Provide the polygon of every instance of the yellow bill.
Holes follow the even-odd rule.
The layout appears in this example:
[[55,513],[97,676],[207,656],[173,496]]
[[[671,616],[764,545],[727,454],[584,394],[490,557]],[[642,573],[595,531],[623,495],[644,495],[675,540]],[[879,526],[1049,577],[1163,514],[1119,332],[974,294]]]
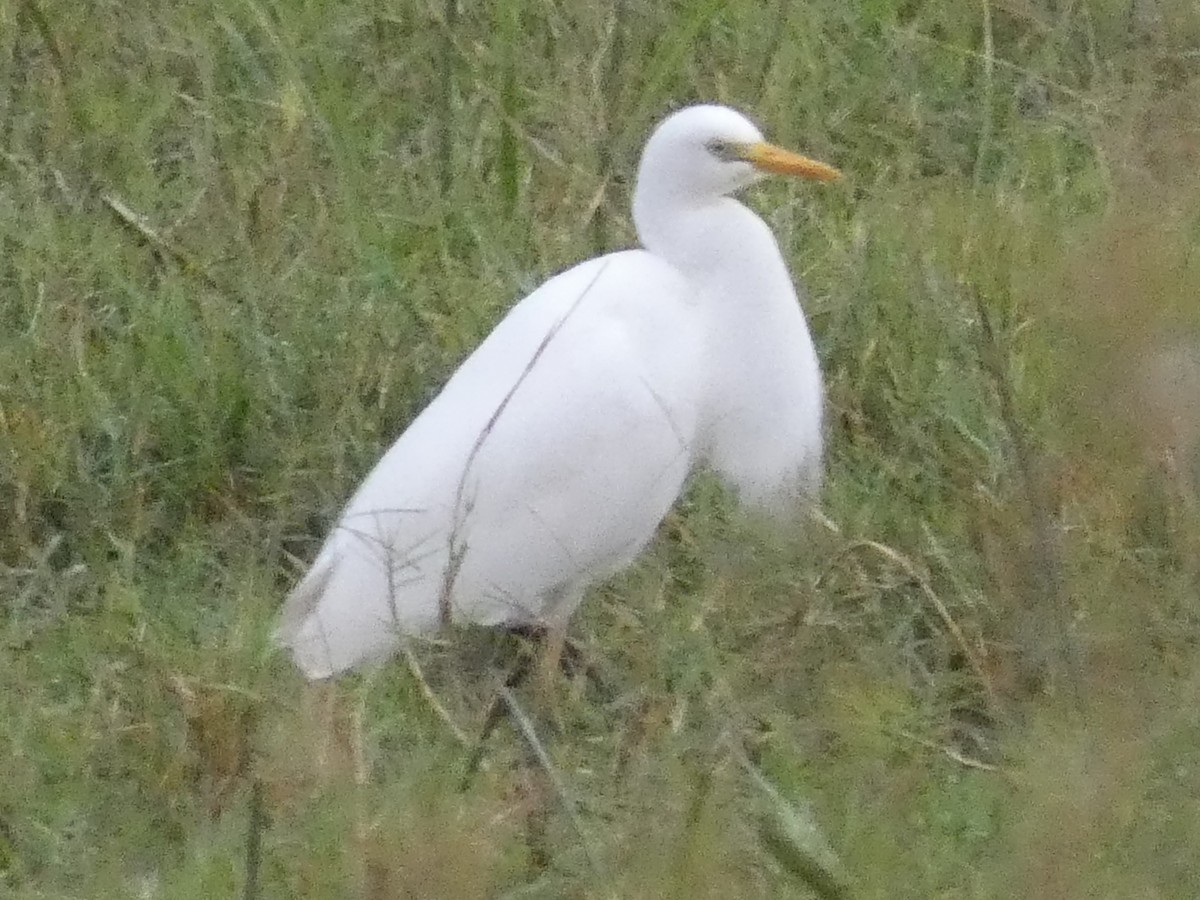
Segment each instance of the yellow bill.
[[768,173],[790,175],[818,181],[831,181],[841,178],[841,173],[834,167],[766,142],[761,142],[746,145],[743,152],[743,158],[759,170]]

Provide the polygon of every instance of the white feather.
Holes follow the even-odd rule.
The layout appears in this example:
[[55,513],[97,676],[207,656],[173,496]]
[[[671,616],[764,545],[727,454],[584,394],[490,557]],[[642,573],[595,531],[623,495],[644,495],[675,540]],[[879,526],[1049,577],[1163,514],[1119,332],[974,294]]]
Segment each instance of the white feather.
[[402,634],[427,633],[449,622],[509,624],[558,621],[572,613],[588,585],[627,566],[651,538],[695,465],[710,464],[752,505],[784,515],[815,482],[820,460],[821,387],[815,352],[785,264],[767,225],[728,194],[757,177],[747,162],[720,160],[710,149],[713,140],[750,144],[762,137],[742,115],[722,107],[692,107],[666,120],[646,146],[635,195],[635,220],[645,248],[592,259],[551,279],[515,306],[376,465],[353,497],[307,574],[287,600],[277,635],[309,678],[322,678],[392,654]]

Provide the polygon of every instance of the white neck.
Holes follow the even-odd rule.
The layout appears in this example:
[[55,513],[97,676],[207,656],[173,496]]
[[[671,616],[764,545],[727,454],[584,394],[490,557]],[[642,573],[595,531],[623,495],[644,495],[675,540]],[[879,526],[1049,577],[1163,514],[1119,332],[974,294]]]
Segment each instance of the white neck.
[[771,306],[785,305],[794,312],[797,301],[793,284],[774,237],[766,223],[747,207],[732,197],[709,198],[702,201],[657,190],[644,190],[640,184],[634,199],[633,214],[639,237],[647,250],[670,263],[695,285],[700,294],[709,296],[734,294],[742,304],[764,297]]
[[674,266],[689,283],[708,336],[705,349],[706,396],[698,434],[699,457],[737,489],[743,502],[781,516],[796,508],[796,499],[818,483],[821,452],[821,376],[815,349],[788,270],[771,231],[754,212],[728,196],[698,204],[674,203],[652,194],[635,202],[635,221],[645,248]]

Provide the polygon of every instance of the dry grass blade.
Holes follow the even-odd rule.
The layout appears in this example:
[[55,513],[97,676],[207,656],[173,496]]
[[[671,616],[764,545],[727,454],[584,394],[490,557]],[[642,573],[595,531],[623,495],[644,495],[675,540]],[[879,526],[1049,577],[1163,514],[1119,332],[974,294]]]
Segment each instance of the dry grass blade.
[[928,579],[921,574],[911,560],[892,548],[873,540],[859,540],[839,550],[838,557],[842,557],[861,549],[869,549],[895,564],[914,582],[920,587],[922,594],[943,623],[970,666],[986,695],[993,712],[999,712],[1000,704],[987,671],[965,634],[944,603],[929,583]]
[[925,739],[906,730],[898,730],[897,734],[905,739],[928,749],[938,751],[953,761],[967,768],[987,772],[1005,772],[999,765],[987,763],[969,756],[952,746],[941,744]]
[[116,194],[109,192],[101,195],[100,200],[113,214],[117,221],[143,243],[157,253],[175,262],[185,274],[198,278],[210,289],[220,290],[220,286],[203,265],[182,249],[162,237],[156,229],[149,225],[145,217],[135,212]]
[[579,814],[578,806],[538,736],[531,721],[517,700],[511,688],[504,684],[499,690],[509,714],[541,769],[548,779],[572,827],[580,841],[593,872],[606,883],[611,881],[601,862]]
[[824,900],[846,900],[852,895],[849,879],[840,860],[808,809],[786,799],[747,756],[739,744],[730,738],[729,743],[732,752],[765,803],[765,812],[761,815],[759,833],[764,846],[784,869]]
[[264,807],[263,786],[260,779],[255,778],[252,783],[250,800],[246,842],[245,877],[243,900],[258,900],[260,893],[259,877],[262,859],[262,835],[268,825]]
[[468,746],[469,740],[466,735],[454,721],[429,684],[423,673],[422,669],[408,641],[401,641],[401,650],[411,674],[416,681],[421,694],[458,743],[463,746]]

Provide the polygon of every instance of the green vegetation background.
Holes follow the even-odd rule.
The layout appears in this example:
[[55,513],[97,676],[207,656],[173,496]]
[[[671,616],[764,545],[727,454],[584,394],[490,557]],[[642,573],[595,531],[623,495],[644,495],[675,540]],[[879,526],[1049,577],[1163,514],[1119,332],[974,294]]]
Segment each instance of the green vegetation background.
[[[840,857],[855,897],[1200,897],[1200,461],[1200,14],[1189,0],[840,0],[421,3],[374,0],[0,0],[0,894],[20,898],[237,896],[246,886],[247,841],[261,839],[260,897],[804,897],[810,887],[760,827],[763,797],[738,761],[744,749],[788,801],[805,802]],[[701,482],[636,570],[593,593],[574,631],[606,672],[605,687],[548,678],[526,700],[578,816],[528,772],[520,739],[503,730],[476,785],[454,791],[463,750],[405,662],[313,692],[267,641],[275,608],[355,483],[509,305],[543,277],[584,257],[632,242],[627,202],[641,141],[665,111],[701,98],[744,108],[773,139],[839,165],[845,186],[770,183],[750,193],[809,292],[806,306],[827,375],[830,450],[823,514],[791,536],[764,534]],[[417,645],[428,691],[464,731],[477,728],[488,689],[486,651]],[[262,821],[251,824],[251,783],[260,784]]]

